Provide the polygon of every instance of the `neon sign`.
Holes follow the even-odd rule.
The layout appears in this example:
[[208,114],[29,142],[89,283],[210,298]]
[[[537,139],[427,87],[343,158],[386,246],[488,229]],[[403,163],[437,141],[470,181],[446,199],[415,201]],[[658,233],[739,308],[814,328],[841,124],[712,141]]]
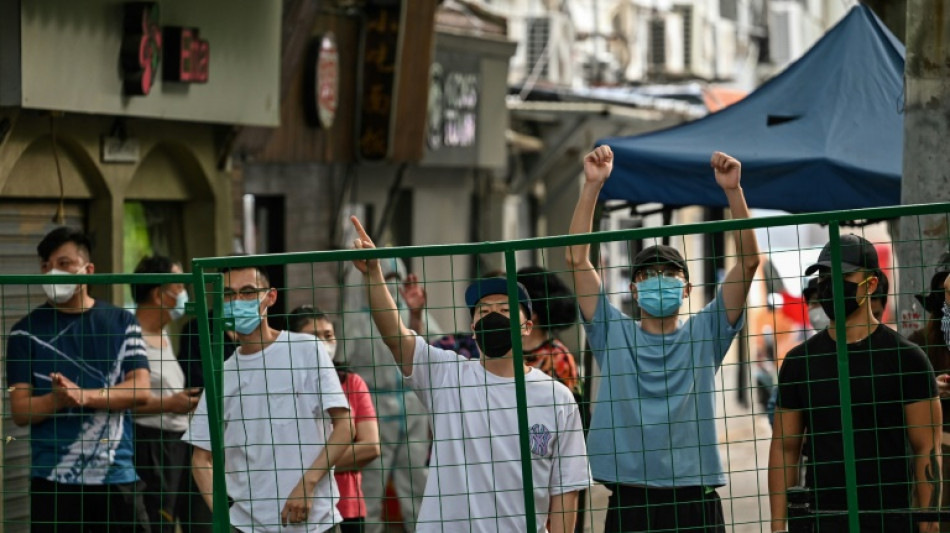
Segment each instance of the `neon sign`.
[[125,4],[123,36],[120,57],[124,94],[131,96],[141,96],[148,95],[154,83],[158,70],[162,47],[162,33],[159,23],[159,8],[156,2],[134,2]]
[[165,46],[164,51],[163,80],[172,82],[193,83],[207,83],[209,76],[209,69],[210,47],[208,41],[199,38],[199,32],[198,28],[174,27],[165,27],[163,32]]
[[162,79],[167,82],[186,83],[206,83],[209,79],[210,45],[208,41],[201,39],[197,28],[172,26],[161,28],[158,2],[129,2],[124,5],[123,33],[120,60],[124,94],[128,96],[144,96],[149,94],[158,75],[160,61],[164,61],[162,68]]

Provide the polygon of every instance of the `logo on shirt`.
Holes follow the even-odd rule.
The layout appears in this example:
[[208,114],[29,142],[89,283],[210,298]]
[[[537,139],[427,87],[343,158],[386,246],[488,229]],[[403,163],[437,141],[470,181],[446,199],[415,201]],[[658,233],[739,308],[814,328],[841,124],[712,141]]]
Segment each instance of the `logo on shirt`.
[[530,439],[530,446],[532,454],[539,456],[547,456],[549,452],[549,444],[551,440],[551,434],[548,428],[542,424],[535,424],[529,429]]

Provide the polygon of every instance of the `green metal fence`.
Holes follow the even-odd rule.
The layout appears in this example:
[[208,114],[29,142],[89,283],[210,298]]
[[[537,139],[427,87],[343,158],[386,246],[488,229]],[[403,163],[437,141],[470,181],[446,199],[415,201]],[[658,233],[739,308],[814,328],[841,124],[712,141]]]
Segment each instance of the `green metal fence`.
[[[83,275],[73,278],[77,283],[114,284],[138,282],[192,283],[196,317],[212,316],[212,320],[197,320],[205,374],[213,377],[205,382],[214,478],[214,532],[231,530],[226,475],[241,468],[227,462],[233,451],[226,442],[225,427],[250,420],[225,416],[226,404],[241,398],[225,397],[226,380],[240,379],[240,368],[225,367],[224,331],[235,326],[226,318],[231,297],[227,274],[216,274],[219,269],[234,271],[251,267],[294,269],[287,287],[277,287],[276,298],[296,305],[321,301],[358,302],[367,289],[349,265],[354,260],[398,258],[410,264],[428,298],[420,324],[427,332],[426,343],[452,347],[457,353],[470,349],[471,316],[462,296],[467,285],[489,273],[478,258],[501,257],[510,309],[518,309],[517,271],[530,264],[541,265],[572,286],[570,271],[563,266],[564,247],[582,243],[600,244],[601,271],[610,282],[604,296],[633,317],[629,287],[632,253],[637,246],[668,240],[683,251],[695,284],[687,305],[691,315],[700,311],[719,279],[701,279],[702,266],[710,260],[719,266],[736,258],[729,249],[695,252],[694,237],[747,229],[759,229],[761,249],[768,250],[781,231],[803,238],[807,225],[826,224],[833,252],[834,312],[844,316],[840,238],[848,232],[865,233],[865,229],[841,229],[847,221],[937,215],[950,218],[950,203],[736,220],[499,242],[194,259],[190,275]],[[718,434],[715,449],[723,460],[726,485],[719,487],[729,532],[770,531],[768,453],[771,437],[764,406],[755,403],[751,393],[768,390],[772,385],[750,383],[758,372],[775,377],[767,359],[749,356],[770,346],[775,366],[786,348],[806,336],[807,324],[781,322],[783,304],[765,296],[749,298],[745,326],[723,362],[715,370],[715,390],[710,392]],[[481,388],[455,388],[461,407],[440,411],[434,386],[415,396],[404,383],[392,391],[380,385],[398,371],[391,355],[374,335],[367,302],[322,309],[338,327],[338,348],[356,373],[366,375],[379,418],[381,448],[400,457],[386,462],[376,460],[363,467],[364,492],[385,496],[387,487],[418,495],[389,506],[382,517],[367,517],[367,525],[397,528],[398,515],[411,526],[417,517],[422,491],[418,474],[427,469],[431,476],[437,467],[414,451],[431,437],[408,435],[413,422],[438,416],[462,418],[466,397],[487,398],[493,393],[487,382]],[[496,484],[496,515],[471,513],[471,524],[523,522],[516,530],[533,531],[559,519],[536,507],[537,491],[557,493],[560,487],[537,483],[537,450],[547,442],[529,423],[531,410],[548,406],[529,403],[533,380],[524,371],[524,363],[543,365],[542,359],[525,353],[520,325],[512,321],[510,329],[515,365],[513,385],[516,433],[471,440],[498,455],[497,474],[484,482]],[[862,464],[856,457],[853,394],[847,344],[837,343],[836,353],[846,505],[839,530],[862,531],[860,517],[870,506],[859,498]],[[593,367],[582,328],[561,329],[560,338],[576,355],[580,383],[573,390],[586,431],[590,412],[612,407],[597,399],[607,379]],[[822,242],[763,252],[765,259],[795,256],[794,267],[778,274],[766,272],[763,292],[773,294],[782,282],[796,295],[803,280],[802,263],[815,259]],[[589,483],[581,495],[579,529],[600,531],[610,503],[600,483]],[[34,287],[50,281],[48,276],[0,276],[0,302],[4,302],[4,351],[10,326],[30,309],[7,307],[5,295],[10,287]],[[891,317],[896,306],[895,273],[911,271],[929,276],[938,261],[926,257],[919,265],[895,265],[891,270]],[[25,530],[26,524],[10,518],[12,510],[4,506],[3,530]],[[512,413],[502,408],[488,416],[499,432]],[[3,484],[4,501],[28,495],[22,485],[13,491]],[[290,315],[274,313],[268,317],[274,327],[283,330]],[[25,445],[25,436],[12,441],[9,424],[5,424],[6,448]],[[939,240],[946,249],[947,235],[902,240],[925,247],[925,239]],[[502,515],[514,497],[521,514],[514,517]],[[551,306],[563,296],[550,294],[533,305]],[[258,506],[282,504],[272,496],[259,498]],[[475,473],[485,465],[474,460],[461,466]],[[439,520],[419,525],[422,529],[442,531]],[[504,481],[517,470],[517,491]],[[5,480],[18,468],[4,461]],[[393,415],[386,403],[396,396],[398,412]],[[835,330],[840,339],[848,335],[843,322]],[[499,446],[517,438],[517,451]],[[435,485],[426,496],[447,496]],[[501,459],[517,456],[517,468]],[[343,290],[343,299],[322,297]],[[893,253],[896,241],[880,244]],[[297,340],[290,348],[318,342]],[[687,531],[676,527],[651,531]],[[373,367],[354,364],[369,359]],[[411,321],[414,315],[406,307],[404,313]],[[319,414],[326,428],[330,420]],[[366,479],[380,486],[366,487]],[[908,451],[907,462],[917,459]]]

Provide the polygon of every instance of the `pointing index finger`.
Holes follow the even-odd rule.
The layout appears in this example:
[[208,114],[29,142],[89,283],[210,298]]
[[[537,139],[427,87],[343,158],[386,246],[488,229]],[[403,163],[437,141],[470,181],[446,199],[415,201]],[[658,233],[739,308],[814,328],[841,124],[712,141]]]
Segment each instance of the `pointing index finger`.
[[369,240],[369,237],[365,230],[356,216],[355,215],[350,217],[350,219],[354,226],[361,239]]

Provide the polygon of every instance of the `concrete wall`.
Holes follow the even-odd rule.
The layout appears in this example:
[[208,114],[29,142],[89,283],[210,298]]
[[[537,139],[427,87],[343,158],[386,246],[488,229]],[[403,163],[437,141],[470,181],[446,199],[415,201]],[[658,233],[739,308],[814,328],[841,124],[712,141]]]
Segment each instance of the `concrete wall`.
[[119,60],[123,34],[123,3],[110,0],[21,0],[20,5],[20,52],[23,64],[3,64],[0,78],[19,77],[22,87],[20,101],[1,103],[33,108],[208,122],[273,126],[278,124],[280,96],[279,91],[281,3],[264,0],[241,1],[239,10],[229,0],[164,0],[159,2],[161,26],[198,27],[200,38],[208,41],[210,46],[209,79],[206,84],[162,83],[160,72],[150,95],[131,97],[123,96]]
[[[113,118],[82,115],[70,115],[54,120],[65,198],[89,201],[88,229],[97,242],[93,257],[98,272],[121,272],[123,255],[123,205],[126,200],[171,201],[182,203],[185,257],[180,258],[188,265],[193,257],[227,254],[231,249],[230,183],[227,174],[215,168],[218,147],[213,126],[133,119],[125,121],[128,136],[139,141],[141,157],[136,164],[103,164],[100,159],[100,136],[108,134],[113,126]],[[5,118],[11,121],[12,129],[0,146],[0,199],[56,200],[60,193],[50,134],[50,118],[44,114],[27,111],[0,112],[0,122]],[[117,291],[113,296],[114,301],[120,301]]]

